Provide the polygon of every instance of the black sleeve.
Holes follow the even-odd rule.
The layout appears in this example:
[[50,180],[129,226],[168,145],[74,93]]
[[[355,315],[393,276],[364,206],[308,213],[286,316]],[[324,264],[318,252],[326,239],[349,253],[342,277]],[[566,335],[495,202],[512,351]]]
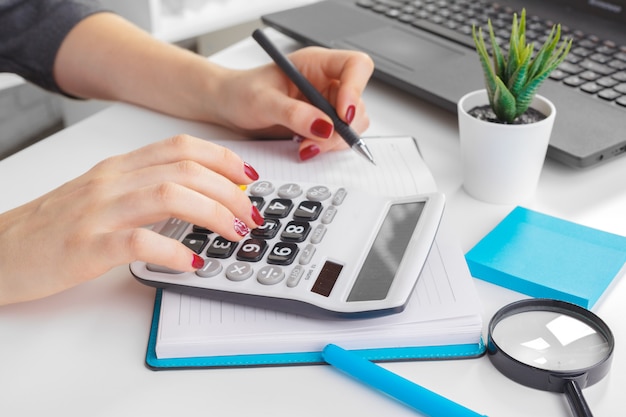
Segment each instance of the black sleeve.
[[31,82],[45,89],[56,92],[61,92],[53,77],[53,66],[58,51],[65,37],[76,24],[89,15],[103,10],[101,6],[97,1],[82,0],[0,0],[0,72],[9,72],[17,74]]

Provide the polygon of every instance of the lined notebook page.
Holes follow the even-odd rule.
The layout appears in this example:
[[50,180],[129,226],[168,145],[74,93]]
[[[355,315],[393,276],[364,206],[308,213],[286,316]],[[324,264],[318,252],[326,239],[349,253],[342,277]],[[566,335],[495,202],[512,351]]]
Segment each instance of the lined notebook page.
[[[477,343],[482,327],[480,304],[461,251],[443,222],[437,237],[411,299],[402,313],[373,319],[341,321],[317,320],[291,314],[163,291],[156,353],[158,358],[227,355],[251,353],[294,352],[319,351],[329,342],[339,343],[348,348],[360,348],[366,339],[370,348],[410,344],[419,345],[433,345]],[[260,172],[262,178],[290,178],[301,181],[330,183],[363,188],[369,192],[397,196],[404,196],[436,190],[433,178],[421,157],[413,139],[404,137],[369,139],[365,140],[376,160],[376,167],[350,150],[334,153],[303,163],[295,159],[297,144],[282,141],[226,143]],[[249,351],[251,344],[255,350]]]

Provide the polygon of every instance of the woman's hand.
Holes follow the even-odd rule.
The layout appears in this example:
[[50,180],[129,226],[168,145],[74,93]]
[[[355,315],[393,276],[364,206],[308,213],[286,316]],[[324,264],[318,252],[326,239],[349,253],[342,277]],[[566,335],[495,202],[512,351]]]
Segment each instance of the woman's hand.
[[37,199],[0,216],[0,305],[47,296],[94,278],[114,267],[137,260],[160,264],[180,271],[192,271],[202,266],[203,260],[179,242],[162,236],[142,226],[171,217],[175,217],[209,228],[229,240],[238,241],[252,228],[263,223],[263,219],[239,185],[247,184],[258,178],[256,171],[230,150],[203,140],[181,135],[145,147],[130,153],[106,159],[81,176]]
[[[267,136],[297,136],[301,142],[299,150],[301,159],[305,160],[323,152],[347,147],[346,143],[333,129],[332,119],[323,112],[309,103],[297,88],[275,64],[268,65],[245,71],[223,71],[216,96],[221,98],[211,112],[219,116],[218,122],[232,128]],[[362,98],[362,94],[374,68],[371,58],[365,54],[359,52],[309,47],[297,51],[288,56],[306,78],[326,97],[336,110],[340,118],[352,126],[360,134],[370,125]]]

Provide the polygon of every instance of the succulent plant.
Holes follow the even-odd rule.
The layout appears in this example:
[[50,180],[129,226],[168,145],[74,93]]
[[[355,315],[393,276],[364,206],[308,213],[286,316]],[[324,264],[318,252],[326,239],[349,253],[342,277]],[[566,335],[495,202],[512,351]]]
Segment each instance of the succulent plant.
[[561,35],[561,24],[553,26],[542,47],[534,54],[534,43],[526,44],[526,12],[523,8],[519,22],[516,13],[513,17],[508,53],[506,57],[498,43],[490,19],[488,22],[493,58],[490,58],[483,36],[482,29],[474,26],[472,31],[474,40],[484,73],[490,105],[497,118],[504,123],[511,123],[528,109],[539,87],[551,73],[565,58],[569,52],[572,40],[564,40],[558,45]]

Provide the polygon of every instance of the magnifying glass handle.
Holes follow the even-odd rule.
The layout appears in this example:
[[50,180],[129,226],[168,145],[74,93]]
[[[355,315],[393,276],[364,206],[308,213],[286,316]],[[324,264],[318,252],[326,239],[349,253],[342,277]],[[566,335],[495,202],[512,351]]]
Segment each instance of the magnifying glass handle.
[[573,413],[577,417],[593,417],[590,409],[586,401],[583,396],[582,391],[578,383],[574,380],[569,380],[565,385],[564,390]]

